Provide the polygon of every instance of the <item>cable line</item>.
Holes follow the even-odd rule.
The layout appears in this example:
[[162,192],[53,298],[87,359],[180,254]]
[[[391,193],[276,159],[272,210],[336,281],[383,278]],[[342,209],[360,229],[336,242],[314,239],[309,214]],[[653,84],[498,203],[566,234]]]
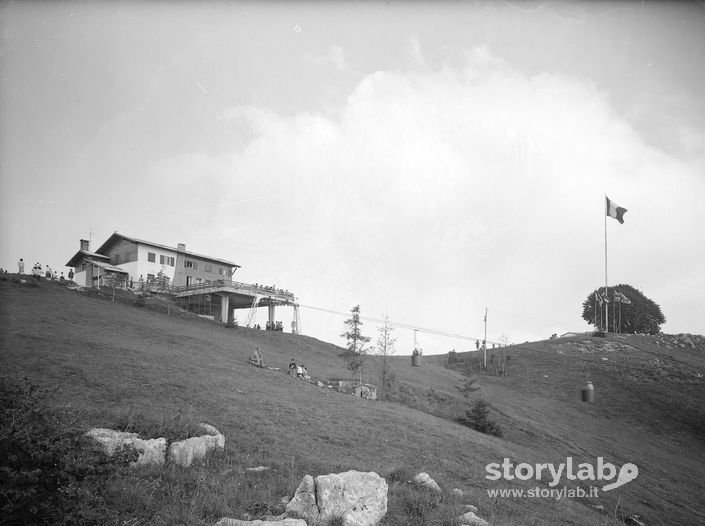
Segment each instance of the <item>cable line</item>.
[[[425,328],[410,324],[395,322],[388,319],[388,323],[397,327],[418,331],[430,334],[469,341],[482,341],[482,337],[471,336],[443,331],[437,329]],[[343,312],[307,305],[299,304],[300,307],[306,308],[337,315],[350,316],[349,312]],[[385,320],[360,315],[360,318],[364,320],[380,323],[385,323]],[[502,342],[487,340],[487,343],[502,345]]]

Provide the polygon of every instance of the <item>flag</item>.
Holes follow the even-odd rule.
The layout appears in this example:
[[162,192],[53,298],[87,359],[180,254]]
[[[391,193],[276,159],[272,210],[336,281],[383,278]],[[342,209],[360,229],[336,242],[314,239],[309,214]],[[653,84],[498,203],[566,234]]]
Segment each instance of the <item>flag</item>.
[[631,304],[631,302],[624,294],[620,292],[616,292],[616,295],[618,295],[620,299],[621,302],[625,304]]
[[596,298],[602,308],[603,303],[603,299],[601,294],[598,291],[596,294]]
[[619,206],[615,203],[611,201],[607,196],[606,198],[606,215],[610,217],[615,218],[621,224],[625,223],[623,217],[628,210]]

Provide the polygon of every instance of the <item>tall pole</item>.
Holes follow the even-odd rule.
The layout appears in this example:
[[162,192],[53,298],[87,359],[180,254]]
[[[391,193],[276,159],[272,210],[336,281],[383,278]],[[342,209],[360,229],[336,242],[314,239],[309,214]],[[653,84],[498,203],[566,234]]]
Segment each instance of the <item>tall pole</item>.
[[[607,267],[607,223],[606,219],[608,211],[607,208],[607,197],[605,193],[605,202],[604,225],[605,247],[605,301],[608,301],[607,288],[608,284]],[[608,317],[609,311],[608,304],[605,309],[605,332],[609,333]]]
[[483,342],[484,362],[484,367],[486,370],[487,364],[486,356],[487,344],[487,340],[486,336],[487,332],[487,307],[486,309],[484,319],[484,338]]

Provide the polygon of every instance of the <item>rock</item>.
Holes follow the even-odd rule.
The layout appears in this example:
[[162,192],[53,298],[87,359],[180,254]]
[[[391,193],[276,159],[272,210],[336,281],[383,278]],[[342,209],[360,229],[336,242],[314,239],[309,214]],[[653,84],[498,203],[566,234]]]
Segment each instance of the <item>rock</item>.
[[489,526],[489,523],[485,520],[479,517],[478,517],[474,512],[470,511],[457,518],[461,526]]
[[373,526],[379,523],[386,513],[387,509],[387,493],[388,487],[386,481],[376,473],[368,472],[349,471],[342,473],[316,477],[317,502],[320,512],[320,519],[323,524],[329,523],[337,517],[343,517],[343,526]]
[[434,479],[432,479],[427,473],[423,472],[416,475],[413,480],[418,485],[425,487],[434,491],[438,493],[442,493],[441,489]]
[[477,513],[478,511],[477,507],[473,505],[469,504],[465,504],[467,505],[464,505],[465,509],[470,512]]
[[309,475],[305,475],[295,492],[294,496],[286,506],[286,510],[287,514],[297,518],[305,519],[308,523],[315,524],[318,522],[320,514],[316,501],[316,488],[314,478]]
[[214,426],[205,423],[201,423],[197,425],[207,433],[207,435],[212,436],[216,438],[216,444],[219,449],[224,449],[225,443],[225,437]]
[[299,519],[286,518],[286,519],[267,521],[257,520],[251,521],[228,518],[221,518],[214,526],[307,526],[306,521]]
[[685,344],[689,345],[691,347],[695,347],[695,344],[693,340],[689,334],[683,334],[681,337],[681,341]]
[[165,463],[167,442],[165,437],[147,440],[137,439],[131,444],[140,454],[136,463],[136,465],[156,464],[160,465]]
[[209,434],[193,437],[172,443],[169,449],[169,459],[173,462],[184,467],[189,467],[194,460],[202,460],[211,451],[224,449],[225,441],[225,437],[214,427],[208,424],[202,424],[198,425]]
[[270,467],[264,466],[256,466],[258,467],[246,468],[246,471],[251,472],[258,472],[265,471],[271,469]]
[[317,387],[324,387],[324,385],[321,381],[317,381],[316,383]]
[[451,495],[456,498],[461,498],[463,495],[463,491],[457,488],[453,488],[451,491]]
[[118,450],[127,446],[133,447],[139,454],[138,459],[131,465],[164,464],[166,453],[166,438],[161,438],[146,440],[142,439],[135,433],[124,432],[101,428],[93,428],[85,434],[102,444],[107,455],[112,456]]
[[286,506],[287,514],[306,520],[310,524],[319,524],[323,526],[330,524],[337,518],[341,518],[343,526],[376,526],[387,512],[387,482],[375,472],[348,471],[343,473],[318,476],[315,481],[310,475],[306,475],[297,489],[293,499]]

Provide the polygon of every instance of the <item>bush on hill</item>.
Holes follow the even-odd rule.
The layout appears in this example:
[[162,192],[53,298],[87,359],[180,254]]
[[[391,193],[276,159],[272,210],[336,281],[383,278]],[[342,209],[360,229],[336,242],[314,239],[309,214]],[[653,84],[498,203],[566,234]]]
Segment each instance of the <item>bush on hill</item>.
[[106,524],[112,513],[104,504],[102,493],[107,476],[138,457],[133,449],[122,451],[111,458],[107,457],[97,445],[76,427],[72,415],[47,409],[44,404],[50,393],[37,387],[26,378],[19,380],[5,377],[0,379],[0,510],[3,524],[30,525],[34,524],[77,525]]

